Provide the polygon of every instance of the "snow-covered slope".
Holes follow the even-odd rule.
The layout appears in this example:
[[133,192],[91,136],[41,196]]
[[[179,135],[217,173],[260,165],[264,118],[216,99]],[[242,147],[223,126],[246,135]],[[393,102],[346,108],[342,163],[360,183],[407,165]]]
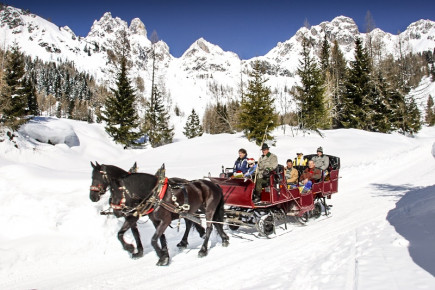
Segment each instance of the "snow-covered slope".
[[[149,243],[154,227],[142,217],[139,228],[145,249],[145,256],[138,260],[131,260],[115,236],[123,221],[99,215],[99,211],[108,207],[108,195],[96,204],[89,200],[89,187],[91,183],[91,160],[128,168],[137,160],[139,171],[153,173],[162,163],[166,163],[167,175],[192,179],[218,173],[222,165],[232,165],[240,148],[245,148],[250,156],[257,159],[260,152],[258,147],[238,134],[207,135],[187,140],[177,130],[175,143],[153,149],[124,150],[110,140],[101,125],[62,119],[48,119],[35,121],[33,131],[43,135],[47,128],[62,128],[56,133],[59,137],[75,134],[79,140],[79,146],[49,145],[21,135],[10,140],[2,134],[0,138],[0,249],[0,289],[140,289],[146,288],[179,289],[249,289],[257,288],[292,289],[431,289],[435,287],[435,231],[431,223],[435,218],[435,161],[432,157],[435,129],[426,127],[413,139],[397,134],[390,135],[353,130],[338,130],[324,131],[325,139],[315,135],[283,135],[280,130],[275,131],[277,146],[271,149],[282,163],[299,151],[309,155],[321,144],[327,154],[341,156],[342,166],[340,171],[339,192],[328,202],[333,205],[331,217],[302,226],[295,223],[288,224],[288,231],[271,239],[256,238],[250,230],[242,229],[235,232],[225,229],[230,236],[230,246],[222,249],[219,237],[213,232],[208,256],[202,259],[196,257],[202,242],[194,231],[190,236],[188,249],[181,253],[176,247],[184,227],[178,232],[175,227],[166,231],[172,263],[166,268],[156,267],[157,258]],[[133,238],[129,233],[126,238],[132,242]]]
[[[348,60],[353,58],[354,37],[360,36],[363,40],[367,40],[367,35],[358,31],[358,27],[350,17],[339,16],[330,21],[326,21],[310,28],[301,28],[288,40],[280,42],[265,55],[247,60],[240,60],[236,53],[223,51],[219,46],[212,44],[201,38],[194,42],[179,59],[173,57],[167,44],[162,41],[157,42],[157,80],[162,82],[172,98],[182,111],[188,114],[193,107],[201,115],[207,103],[214,102],[216,97],[211,87],[225,86],[225,95],[231,98],[238,98],[240,82],[248,79],[247,73],[253,60],[259,59],[267,69],[269,84],[274,89],[290,88],[297,80],[295,73],[298,65],[299,54],[303,35],[309,37],[313,43],[320,44],[325,34],[330,42],[336,39]],[[92,75],[101,83],[113,84],[114,80],[113,67],[107,53],[111,48],[118,32],[126,30],[132,48],[131,55],[133,66],[130,77],[134,79],[141,76],[145,82],[144,97],[150,94],[151,71],[152,65],[150,54],[151,43],[147,36],[146,25],[137,17],[129,24],[118,17],[113,18],[110,12],[105,13],[100,19],[95,21],[86,37],[77,36],[67,27],[60,27],[40,17],[9,6],[0,11],[0,43],[4,48],[16,41],[26,54],[48,61],[66,60],[73,61],[77,68]],[[435,22],[430,20],[420,20],[409,25],[407,29],[399,35],[393,35],[376,28],[370,34],[372,38],[383,51],[383,55],[399,53],[398,44],[400,39],[403,52],[410,51],[419,52],[435,48]],[[313,51],[313,55],[317,55],[318,51]]]

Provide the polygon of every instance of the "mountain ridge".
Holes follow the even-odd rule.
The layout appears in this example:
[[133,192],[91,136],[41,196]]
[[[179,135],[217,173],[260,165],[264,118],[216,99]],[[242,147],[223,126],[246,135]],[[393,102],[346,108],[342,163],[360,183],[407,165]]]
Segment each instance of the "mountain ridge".
[[[164,84],[174,99],[174,103],[180,105],[183,111],[188,112],[193,108],[200,112],[209,103],[213,102],[217,98],[211,91],[210,87],[218,84],[230,87],[234,98],[241,81],[247,80],[251,63],[256,60],[261,60],[267,69],[268,85],[275,87],[290,87],[299,81],[295,75],[299,62],[302,36],[309,37],[314,45],[313,56],[317,57],[321,43],[325,35],[331,44],[336,39],[347,61],[353,59],[354,38],[358,36],[364,40],[369,36],[379,42],[384,56],[389,54],[398,55],[397,42],[403,42],[403,50],[421,52],[435,47],[435,22],[431,20],[421,20],[411,23],[404,32],[394,35],[377,28],[369,33],[360,33],[354,19],[341,15],[329,21],[324,21],[308,28],[302,27],[286,41],[279,42],[264,55],[242,60],[236,53],[224,50],[218,45],[210,43],[202,37],[197,40],[178,58],[171,55],[169,46],[161,40],[156,44],[157,58],[157,76],[160,83]],[[0,12],[0,43],[4,48],[16,41],[25,54],[47,61],[72,61],[78,70],[89,73],[100,83],[110,86],[114,85],[114,72],[110,67],[110,61],[107,54],[116,39],[116,33],[121,30],[125,30],[131,45],[131,60],[133,65],[129,75],[134,78],[140,77],[144,80],[145,90],[142,94],[146,97],[150,92],[150,85],[152,72],[151,45],[145,25],[140,18],[133,18],[130,24],[118,17],[113,17],[111,13],[106,11],[100,19],[94,21],[86,37],[77,36],[68,26],[60,27],[38,16],[11,6],[4,6]]]

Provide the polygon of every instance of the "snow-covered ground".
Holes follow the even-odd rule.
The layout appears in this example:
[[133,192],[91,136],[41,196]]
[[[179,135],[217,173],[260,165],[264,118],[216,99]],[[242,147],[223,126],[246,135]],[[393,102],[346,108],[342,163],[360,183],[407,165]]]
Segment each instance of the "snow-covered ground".
[[[339,191],[330,201],[333,205],[331,217],[311,222],[306,226],[291,224],[288,231],[271,239],[257,238],[248,230],[240,230],[234,233],[227,229],[230,236],[230,247],[223,248],[215,231],[212,235],[208,257],[200,259],[196,257],[203,240],[194,232],[190,235],[188,248],[180,253],[176,246],[184,231],[184,226],[166,230],[172,263],[167,267],[156,267],[157,257],[150,245],[150,238],[154,230],[147,218],[141,218],[139,227],[145,250],[144,258],[131,260],[115,236],[123,220],[99,215],[99,211],[107,208],[108,194],[99,203],[92,203],[89,198],[89,187],[91,183],[91,161],[117,165],[127,169],[137,160],[140,172],[154,173],[162,163],[166,164],[167,176],[177,176],[189,179],[200,178],[209,173],[218,174],[222,165],[232,165],[240,148],[246,148],[250,157],[259,158],[259,148],[238,134],[207,135],[187,141],[178,131],[175,143],[154,149],[126,150],[112,142],[100,124],[88,124],[71,120],[39,119],[12,142],[5,136],[0,138],[0,186],[0,289],[251,289],[256,288],[279,289],[435,289],[435,158],[435,128],[424,128],[414,139],[397,134],[386,135],[355,130],[340,130],[324,131],[325,139],[317,135],[292,136],[289,127],[285,136],[279,129],[275,133],[278,145],[270,150],[278,155],[280,163],[295,156],[295,152],[313,153],[318,146],[323,146],[325,153],[342,157]],[[41,144],[26,135],[42,138],[53,133],[58,137],[58,145]],[[72,146],[61,143],[62,137],[77,136]],[[129,232],[125,239],[134,240]]]

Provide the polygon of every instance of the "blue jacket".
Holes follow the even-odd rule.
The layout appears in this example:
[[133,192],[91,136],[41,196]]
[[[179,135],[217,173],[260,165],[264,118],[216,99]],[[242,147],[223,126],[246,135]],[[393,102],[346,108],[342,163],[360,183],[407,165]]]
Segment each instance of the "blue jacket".
[[248,168],[247,157],[246,155],[244,159],[239,158],[235,161],[234,168],[234,172],[240,171],[241,172],[244,174],[248,171],[249,167]]
[[255,172],[257,165],[258,164],[254,164],[254,166],[249,169],[245,174],[244,176],[247,177],[251,177],[249,176],[253,177],[253,175]]

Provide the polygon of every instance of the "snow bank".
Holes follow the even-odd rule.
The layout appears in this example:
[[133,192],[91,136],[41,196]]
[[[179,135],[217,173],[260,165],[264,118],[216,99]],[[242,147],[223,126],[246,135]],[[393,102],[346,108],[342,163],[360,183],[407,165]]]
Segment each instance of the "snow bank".
[[432,154],[435,159],[435,141],[432,146]]
[[35,117],[26,124],[21,127],[19,131],[22,134],[43,143],[54,144],[52,145],[61,144],[65,144],[71,147],[76,146],[80,146],[80,142],[72,126],[61,119],[57,119],[49,117]]

